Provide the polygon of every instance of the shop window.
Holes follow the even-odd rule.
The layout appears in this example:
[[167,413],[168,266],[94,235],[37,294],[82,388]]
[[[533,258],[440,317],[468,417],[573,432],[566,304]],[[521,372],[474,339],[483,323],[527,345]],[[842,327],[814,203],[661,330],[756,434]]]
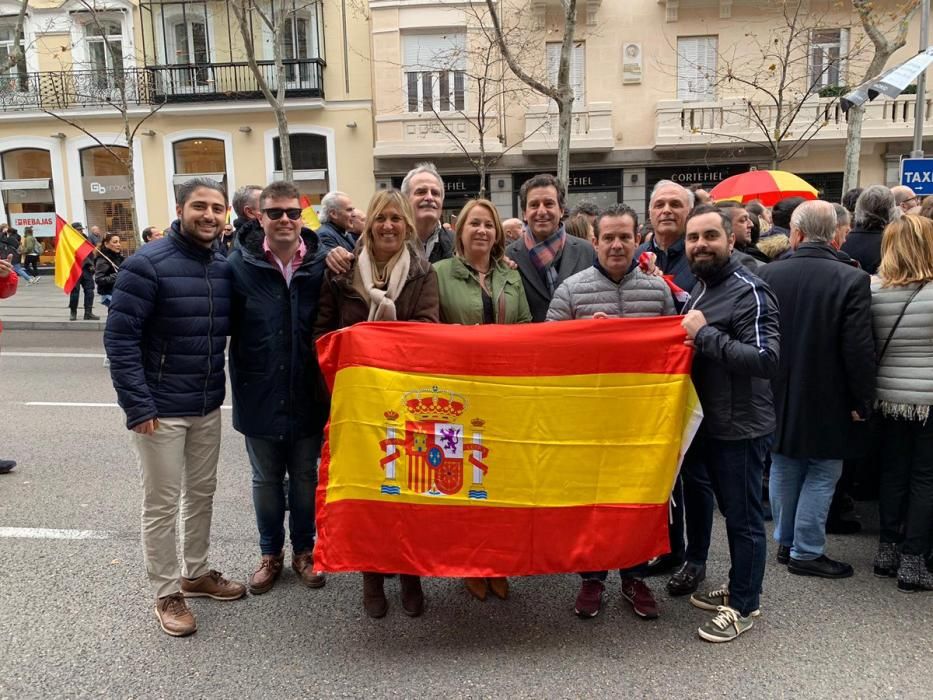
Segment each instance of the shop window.
[[224,141],[218,139],[198,138],[178,141],[173,144],[174,162],[174,173],[179,174],[210,174],[226,172],[226,158]]
[[[327,170],[328,166],[327,155],[327,140],[325,136],[314,134],[291,134],[289,139],[292,159],[293,170]],[[277,136],[273,139],[274,161],[274,168],[277,172],[282,170],[281,159],[280,142]]]
[[137,242],[133,224],[134,210],[133,192],[129,183],[128,171],[125,159],[129,153],[126,147],[112,146],[106,148],[95,146],[81,150],[80,157],[86,218],[85,225],[89,230],[91,226],[99,226],[103,232],[119,233],[127,252],[134,252]]
[[696,37],[678,37],[677,42],[678,61],[677,76],[677,96],[680,101],[712,101],[716,99],[716,81],[718,36],[698,36]]
[[48,151],[40,149],[17,149],[4,152],[0,157],[0,192],[8,221],[14,226],[22,230],[26,226],[32,226],[36,235],[44,245],[44,256],[53,249],[49,242],[54,235],[54,216],[29,216],[40,214],[54,214],[55,209],[52,188],[52,175],[51,158]]

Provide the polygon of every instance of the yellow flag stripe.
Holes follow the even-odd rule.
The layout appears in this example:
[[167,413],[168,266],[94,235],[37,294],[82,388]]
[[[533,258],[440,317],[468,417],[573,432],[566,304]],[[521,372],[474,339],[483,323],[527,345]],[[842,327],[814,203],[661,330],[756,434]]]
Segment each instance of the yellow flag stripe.
[[[695,430],[700,418],[699,403],[688,375],[638,374],[598,374],[537,377],[437,377],[360,366],[341,369],[336,375],[330,425],[331,453],[326,502],[359,499],[438,505],[483,505],[499,507],[553,507],[598,504],[658,504],[667,502],[681,459],[681,441]],[[392,435],[404,442],[407,420],[418,420],[406,410],[405,400],[420,390],[419,396],[431,396],[436,386],[440,398],[462,398],[465,408],[459,416],[445,416],[439,422],[461,428],[464,442],[488,447],[488,454],[481,459],[489,471],[482,475],[466,462],[473,450],[464,451],[462,489],[442,497],[413,492],[407,484],[412,461],[406,445],[383,449],[379,443]],[[389,479],[380,461],[395,449],[395,479]],[[485,493],[482,501],[470,500],[470,491]]]

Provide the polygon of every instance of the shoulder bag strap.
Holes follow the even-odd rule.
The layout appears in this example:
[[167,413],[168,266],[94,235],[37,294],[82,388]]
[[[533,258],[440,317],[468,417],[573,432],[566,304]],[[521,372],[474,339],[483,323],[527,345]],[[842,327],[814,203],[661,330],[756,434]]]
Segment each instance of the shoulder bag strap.
[[900,312],[886,339],[884,344],[877,358],[877,363],[879,364],[884,356],[896,330],[898,327],[909,305],[913,300],[925,286],[927,282],[924,282],[912,293],[905,303]]

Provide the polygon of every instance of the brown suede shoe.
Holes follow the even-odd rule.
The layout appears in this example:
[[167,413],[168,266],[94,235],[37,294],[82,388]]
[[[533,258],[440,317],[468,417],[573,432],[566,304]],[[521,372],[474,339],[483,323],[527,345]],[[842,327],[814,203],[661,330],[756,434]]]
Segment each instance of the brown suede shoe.
[[251,594],[258,595],[265,593],[272,589],[282,572],[284,559],[284,555],[281,552],[277,555],[262,555],[259,567],[250,577],[248,581],[248,587]]
[[509,586],[507,578],[501,577],[503,578],[491,578],[487,579],[490,590],[495,596],[503,600],[507,599],[509,595]]
[[383,586],[383,575],[376,573],[369,573],[363,572],[363,605],[366,612],[370,617],[376,619],[384,617],[387,611],[388,605]]
[[326,582],[324,574],[314,571],[313,564],[313,551],[309,551],[298,554],[294,554],[292,558],[292,568],[298,576],[302,584],[310,588],[316,589],[324,586]]
[[244,596],[246,592],[246,585],[225,579],[221,573],[215,570],[210,570],[209,572],[195,579],[181,578],[181,584],[182,594],[186,597],[207,597],[217,600],[225,601],[238,599]]
[[487,579],[483,578],[471,578],[473,577],[464,579],[465,586],[469,593],[475,598],[481,601],[485,601],[488,591]]
[[406,615],[413,617],[419,616],[423,613],[424,605],[424,598],[419,576],[412,575],[400,574],[399,576],[401,591],[401,597],[403,610]]
[[180,592],[156,599],[155,614],[163,631],[170,636],[181,637],[193,634],[197,629],[196,621],[184,598]]

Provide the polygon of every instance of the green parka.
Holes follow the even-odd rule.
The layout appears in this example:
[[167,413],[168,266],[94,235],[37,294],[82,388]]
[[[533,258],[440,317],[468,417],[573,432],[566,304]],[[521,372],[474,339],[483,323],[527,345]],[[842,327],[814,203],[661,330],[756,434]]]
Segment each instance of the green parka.
[[[454,257],[434,263],[438,281],[440,316],[442,323],[472,325],[483,324],[483,308],[481,290],[478,278],[461,257]],[[518,270],[509,269],[505,263],[498,261],[490,269],[487,285],[491,292],[494,315],[497,323],[529,323],[532,318]],[[504,300],[505,320],[500,319],[500,297]]]

